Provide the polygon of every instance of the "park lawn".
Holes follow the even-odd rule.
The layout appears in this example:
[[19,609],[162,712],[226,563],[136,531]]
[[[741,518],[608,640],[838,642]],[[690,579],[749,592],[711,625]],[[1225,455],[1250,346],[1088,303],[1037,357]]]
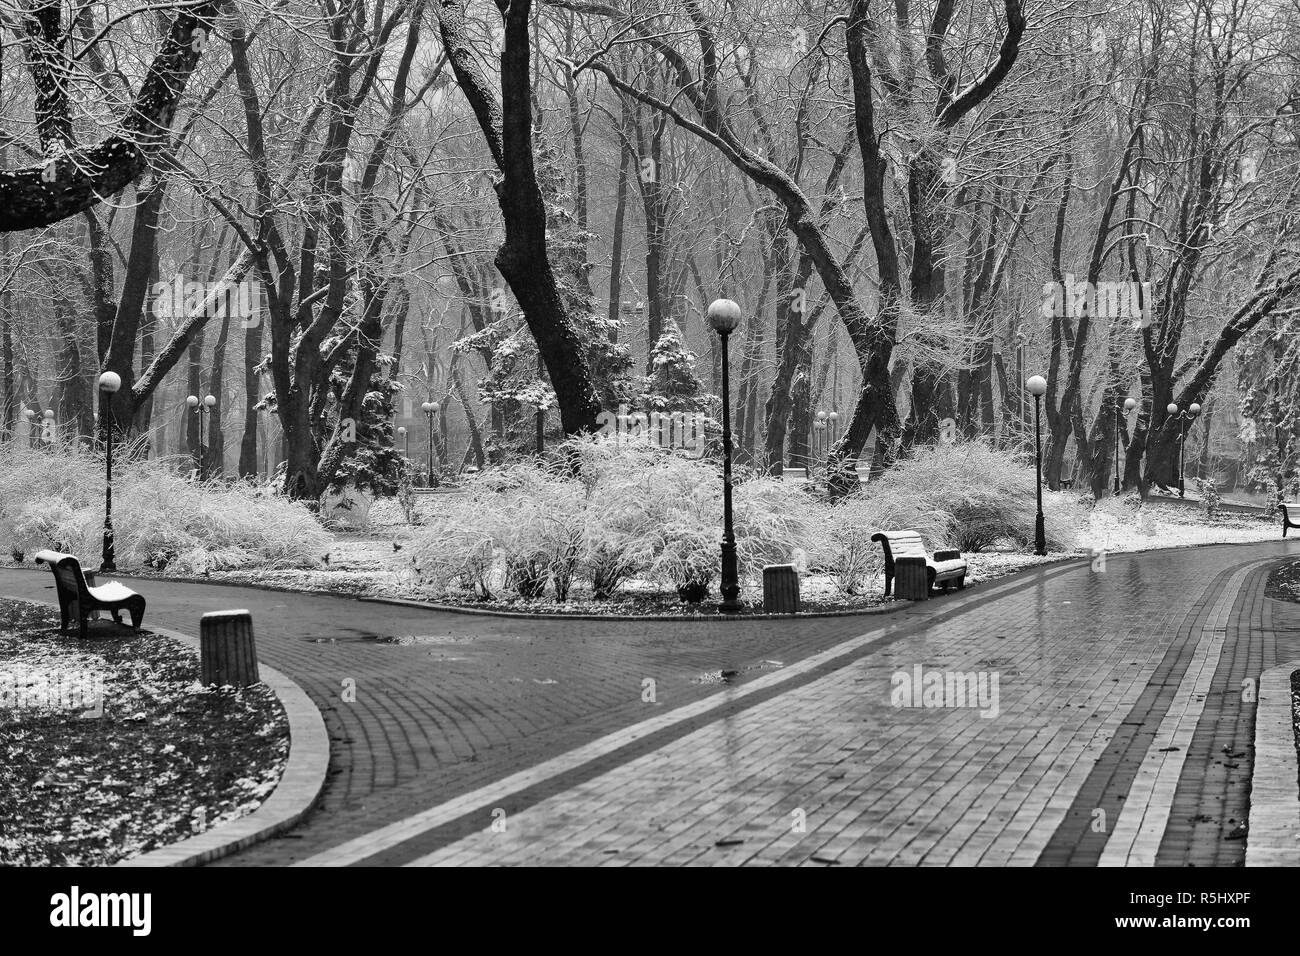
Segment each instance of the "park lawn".
[[274,790],[288,758],[289,732],[283,708],[265,684],[243,689],[200,687],[198,655],[174,640],[145,631],[138,634],[105,621],[92,623],[89,639],[59,633],[57,613],[41,605],[3,600],[0,604],[0,760],[6,770],[0,778],[0,865],[107,865],[178,841],[254,811]]

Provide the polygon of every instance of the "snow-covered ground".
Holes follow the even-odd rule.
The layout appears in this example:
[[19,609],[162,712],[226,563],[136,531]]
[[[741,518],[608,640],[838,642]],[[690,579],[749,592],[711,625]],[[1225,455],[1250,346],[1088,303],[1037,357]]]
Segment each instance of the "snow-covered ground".
[[1160,548],[1273,540],[1280,537],[1280,520],[1266,520],[1250,515],[1226,513],[1208,520],[1200,510],[1177,505],[1151,504],[1138,508],[1108,499],[1089,511],[1087,527],[1080,533],[1079,547],[1083,552],[1102,551],[1110,553],[1143,551]]

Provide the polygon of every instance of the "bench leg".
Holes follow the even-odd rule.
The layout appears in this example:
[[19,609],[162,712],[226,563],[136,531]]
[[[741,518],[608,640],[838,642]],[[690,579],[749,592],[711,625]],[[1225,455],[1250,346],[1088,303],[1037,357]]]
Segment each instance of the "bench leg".
[[146,605],[145,599],[141,597],[126,607],[131,617],[132,628],[138,631],[140,629]]
[[965,572],[957,579],[957,590],[964,590],[965,586]]
[[79,640],[85,640],[88,636],[88,613],[79,609],[78,615],[79,631]]

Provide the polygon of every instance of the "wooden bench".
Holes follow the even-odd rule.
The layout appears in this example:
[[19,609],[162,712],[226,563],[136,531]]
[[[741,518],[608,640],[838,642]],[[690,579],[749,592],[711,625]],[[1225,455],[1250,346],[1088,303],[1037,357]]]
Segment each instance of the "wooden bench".
[[132,628],[139,630],[146,605],[146,598],[116,581],[97,587],[89,584],[76,556],[43,549],[33,556],[36,563],[48,563],[54,574],[61,615],[60,630],[66,632],[71,621],[76,618],[79,628],[79,638],[87,638],[87,622],[90,616],[101,610],[108,611],[116,623],[121,624],[120,612],[125,609],[130,613]]
[[910,599],[924,599],[937,584],[945,590],[954,582],[959,590],[964,588],[968,563],[957,550],[937,550],[932,557],[927,553],[920,533],[909,530],[873,533],[872,541],[881,543],[885,559],[885,596],[892,595],[895,576],[905,569],[898,562],[909,568],[924,569],[924,587],[916,587],[900,588],[899,597]]
[[1296,528],[1300,529],[1300,524],[1291,519],[1291,513],[1295,513],[1300,518],[1300,502],[1280,502],[1279,506],[1282,516],[1282,533],[1284,538],[1287,537],[1287,532],[1289,528]]

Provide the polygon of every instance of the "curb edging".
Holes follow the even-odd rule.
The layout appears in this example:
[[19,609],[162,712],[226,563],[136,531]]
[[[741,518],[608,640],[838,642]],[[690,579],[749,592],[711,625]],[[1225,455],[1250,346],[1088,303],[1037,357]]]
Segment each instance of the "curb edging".
[[[292,679],[259,659],[259,676],[281,703],[289,725],[290,745],[286,765],[271,795],[252,813],[180,841],[115,863],[113,867],[196,867],[239,851],[292,828],[314,808],[322,793],[327,777],[330,755],[329,737],[322,714],[305,691]],[[144,629],[199,651],[199,639],[163,626]],[[58,606],[47,601],[12,595],[0,595],[0,599],[52,607]]]
[[1260,680],[1254,739],[1254,765],[1252,774],[1246,855],[1246,866],[1300,866],[1300,761],[1298,763],[1292,704],[1292,674],[1300,668],[1300,660],[1295,660],[1264,671]]
[[[263,841],[296,825],[313,809],[323,791],[329,764],[329,740],[322,715],[305,691],[289,677],[259,660],[259,675],[280,701],[289,724],[290,739],[289,756],[279,781],[269,797],[252,813],[181,841],[114,864],[119,867],[187,867],[205,864]],[[196,638],[167,628],[151,627],[151,631],[198,650],[200,645]]]

